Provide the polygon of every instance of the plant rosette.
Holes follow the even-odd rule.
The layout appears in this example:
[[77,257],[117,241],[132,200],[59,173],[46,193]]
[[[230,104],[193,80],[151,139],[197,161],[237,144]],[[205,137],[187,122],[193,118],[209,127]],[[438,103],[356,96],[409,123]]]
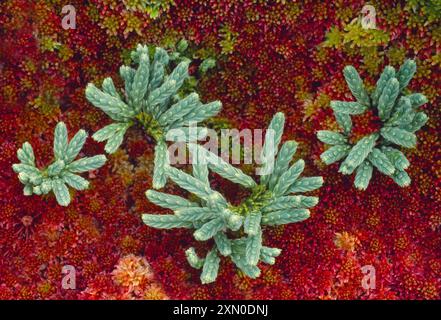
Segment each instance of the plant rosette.
[[[214,282],[217,278],[220,261],[220,256],[228,257],[248,277],[255,278],[260,275],[259,262],[274,264],[276,257],[280,255],[281,250],[263,245],[265,226],[275,226],[304,221],[311,215],[309,209],[318,203],[318,197],[297,194],[321,188],[323,181],[323,177],[300,177],[305,165],[303,159],[291,164],[298,145],[295,141],[286,141],[279,150],[279,146],[284,126],[284,113],[278,113],[274,117],[265,135],[265,140],[261,155],[262,159],[261,175],[259,183],[239,169],[234,167],[202,146],[191,143],[189,149],[193,156],[192,175],[172,167],[167,170],[169,176],[172,181],[197,197],[198,201],[191,201],[179,196],[148,190],[145,195],[153,203],[161,207],[173,210],[175,214],[142,214],[143,223],[149,226],[162,229],[181,228],[195,229],[193,236],[198,241],[214,240],[214,246],[203,259],[199,257],[193,247],[186,250],[186,257],[191,266],[202,271],[200,278],[203,284]],[[209,180],[209,170],[232,182],[250,190],[251,195],[239,205],[230,204],[221,193],[212,189]]]
[[69,206],[71,199],[67,185],[77,190],[86,190],[89,186],[89,182],[77,174],[100,168],[105,162],[107,158],[103,155],[98,155],[91,157],[86,157],[75,160],[83,147],[87,137],[87,133],[82,129],[78,131],[70,141],[68,139],[68,134],[66,126],[63,122],[59,122],[55,128],[54,137],[54,145],[53,147],[55,159],[47,168],[41,169],[37,168],[33,148],[28,142],[25,142],[17,152],[17,156],[20,161],[18,164],[13,164],[12,168],[18,175],[19,180],[24,186],[23,194],[29,196],[33,194],[40,195],[44,195],[52,191],[55,195],[58,204],[62,206]]
[[184,59],[172,70],[168,70],[170,58],[166,50],[157,48],[150,50],[148,46],[139,44],[131,54],[133,63],[138,65],[137,69],[124,65],[120,67],[120,74],[124,82],[124,89],[118,92],[111,78],[104,79],[101,90],[90,82],[85,90],[86,98],[96,107],[102,110],[115,122],[97,131],[92,137],[99,142],[106,141],[105,151],[110,154],[115,152],[123,142],[126,131],[132,126],[137,123],[141,125],[149,136],[153,137],[156,143],[154,164],[153,183],[153,188],[162,188],[166,182],[166,170],[169,158],[167,152],[166,135],[172,129],[178,129],[187,134],[175,138],[179,141],[194,141],[198,137],[190,137],[189,131],[196,132],[197,136],[204,133],[205,128],[197,127],[196,124],[218,114],[221,109],[221,101],[216,101],[205,104],[201,103],[198,94],[193,92],[183,97],[179,91],[188,77],[189,59]]
[[[332,101],[331,105],[336,121],[344,132],[336,132],[325,130],[318,131],[317,136],[319,140],[330,146],[320,157],[325,164],[329,165],[343,159],[339,169],[342,174],[349,175],[356,172],[354,184],[357,189],[364,190],[368,187],[374,168],[393,179],[402,188],[410,185],[411,179],[405,170],[409,167],[410,163],[400,148],[415,148],[417,139],[415,133],[428,121],[428,115],[417,109],[428,101],[422,93],[405,94],[404,90],[409,83],[416,71],[416,63],[412,60],[406,60],[397,73],[392,66],[387,66],[382,73],[373,91],[370,95],[365,88],[362,80],[354,67],[348,65],[344,69],[344,76],[349,88],[356,100],[351,102],[341,101]],[[351,116],[364,114],[367,110],[371,110],[378,115],[382,125],[378,131],[363,137],[355,143],[351,143],[352,123]]]

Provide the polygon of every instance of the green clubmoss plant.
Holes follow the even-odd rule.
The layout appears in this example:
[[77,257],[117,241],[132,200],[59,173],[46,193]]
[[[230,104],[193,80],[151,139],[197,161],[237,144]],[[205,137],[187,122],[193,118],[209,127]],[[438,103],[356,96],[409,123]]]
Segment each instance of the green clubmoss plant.
[[105,150],[109,153],[115,152],[122,143],[127,129],[136,123],[140,124],[151,137],[156,141],[153,180],[153,188],[162,188],[166,182],[166,176],[165,169],[168,165],[167,146],[165,136],[170,129],[182,128],[205,120],[216,115],[221,110],[221,104],[218,100],[207,104],[201,103],[198,95],[194,92],[183,97],[179,94],[179,90],[188,76],[189,60],[181,61],[169,74],[167,69],[170,59],[168,54],[163,48],[156,48],[152,53],[147,46],[139,45],[131,54],[132,61],[138,65],[137,69],[123,65],[120,69],[120,73],[125,85],[122,91],[117,90],[111,78],[104,79],[101,90],[94,85],[89,83],[86,89],[86,98],[95,106],[103,111],[115,122],[97,131],[92,137],[97,141],[106,141]]
[[[335,117],[343,132],[335,132],[324,130],[317,132],[317,138],[331,147],[321,154],[322,161],[328,165],[343,159],[339,172],[348,175],[356,172],[354,185],[361,190],[365,190],[368,186],[374,168],[393,179],[399,186],[404,187],[410,185],[411,179],[405,170],[409,167],[410,163],[400,148],[415,148],[417,139],[415,133],[428,121],[428,116],[417,108],[428,102],[427,98],[421,93],[406,94],[404,90],[409,83],[416,71],[416,63],[412,60],[406,60],[397,73],[392,66],[387,66],[382,73],[372,93],[368,93],[358,73],[354,67],[350,66],[345,67],[344,74],[347,83],[356,101],[349,102],[343,101],[332,101],[331,104]],[[351,116],[361,114],[369,109],[373,110],[378,116],[382,122],[382,128],[378,131],[362,138],[354,144],[349,142],[352,129],[352,123]]]
[[91,157],[86,157],[75,160],[83,147],[87,137],[87,133],[83,130],[79,130],[69,142],[66,126],[63,122],[59,122],[55,128],[53,149],[55,158],[50,165],[43,169],[37,168],[36,161],[33,149],[30,143],[25,142],[19,150],[18,148],[17,155],[21,163],[13,164],[13,169],[18,175],[19,180],[24,186],[24,194],[29,196],[33,194],[40,195],[47,194],[52,191],[55,195],[57,202],[62,206],[68,206],[71,200],[68,188],[69,186],[77,190],[84,190],[88,188],[89,182],[78,174],[99,168],[105,163],[106,159],[105,155],[98,155]]
[[[220,260],[220,256],[228,257],[247,276],[254,278],[260,276],[259,261],[273,265],[276,257],[282,252],[277,248],[273,248],[263,245],[265,227],[301,222],[310,216],[309,208],[318,204],[318,197],[301,195],[300,193],[311,191],[321,187],[323,181],[322,177],[300,177],[305,165],[303,159],[291,164],[298,145],[295,141],[287,141],[279,148],[284,126],[284,113],[277,113],[272,120],[266,135],[262,153],[262,174],[258,183],[239,169],[232,166],[216,155],[198,144],[189,144],[189,148],[194,158],[192,175],[171,167],[167,171],[170,179],[182,188],[195,195],[200,201],[191,201],[181,197],[152,190],[146,192],[147,198],[157,205],[174,211],[174,214],[145,214],[141,217],[146,225],[160,229],[183,228],[194,229],[194,238],[198,241],[213,240],[213,247],[204,258],[198,256],[194,248],[189,248],[186,252],[188,263],[196,269],[202,269],[201,280],[204,284],[214,282],[217,278]],[[220,193],[211,188],[209,180],[209,169],[222,177],[250,190],[250,196],[238,205],[233,205]]]

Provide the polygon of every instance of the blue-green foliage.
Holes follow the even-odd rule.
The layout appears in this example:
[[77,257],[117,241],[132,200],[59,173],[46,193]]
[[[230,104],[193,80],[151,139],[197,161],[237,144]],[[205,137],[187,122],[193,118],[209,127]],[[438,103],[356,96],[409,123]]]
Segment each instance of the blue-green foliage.
[[[234,167],[198,144],[188,144],[194,160],[192,175],[170,166],[167,173],[171,180],[179,186],[197,197],[198,201],[190,201],[181,197],[152,190],[146,192],[147,198],[157,205],[174,211],[174,215],[146,214],[142,216],[143,222],[151,227],[167,229],[174,228],[184,228],[193,229],[194,238],[198,241],[206,241],[213,239],[214,246],[203,259],[199,257],[193,247],[186,251],[187,260],[192,267],[202,269],[201,282],[205,284],[215,281],[219,270],[220,256],[229,257],[232,261],[243,273],[252,278],[260,276],[259,262],[274,264],[277,256],[281,253],[280,249],[263,246],[263,226],[272,226],[305,221],[310,215],[309,208],[314,206],[319,202],[317,197],[292,194],[310,191],[320,188],[323,182],[322,177],[299,178],[305,166],[303,160],[291,163],[297,147],[296,141],[286,141],[279,150],[279,146],[284,126],[284,115],[279,113],[274,116],[269,128],[274,130],[271,141],[266,137],[264,145],[262,159],[264,171],[259,183],[239,169]],[[249,189],[252,193],[242,204],[234,206],[225,199],[223,195],[211,188],[208,178],[209,169],[222,177]],[[274,163],[267,165],[271,159],[269,155],[273,155]],[[272,166],[272,170],[265,169]]]
[[18,175],[20,182],[24,184],[24,195],[38,194],[36,195],[48,194],[51,190],[55,194],[57,202],[63,206],[68,206],[71,200],[69,191],[67,185],[77,190],[84,190],[88,188],[89,182],[78,174],[87,171],[96,169],[100,167],[105,163],[106,159],[105,155],[98,155],[91,157],[87,157],[75,160],[82,148],[88,136],[84,130],[79,130],[69,142],[68,137],[67,128],[63,122],[59,122],[55,128],[53,149],[55,158],[53,162],[46,168],[42,169],[37,168],[34,154],[32,146],[26,141],[17,152],[20,163],[13,165],[13,169]]
[[169,70],[169,63],[172,57],[162,48],[157,48],[152,51],[146,45],[139,45],[131,54],[132,62],[138,65],[136,69],[131,66],[121,66],[120,71],[121,77],[124,81],[124,90],[117,90],[111,78],[106,78],[103,82],[101,91],[94,84],[89,83],[86,89],[86,98],[96,107],[102,110],[115,122],[102,128],[92,136],[98,142],[106,141],[105,150],[109,153],[115,152],[122,143],[127,129],[137,122],[141,124],[145,129],[156,141],[157,145],[155,158],[154,177],[153,182],[154,188],[161,188],[166,184],[165,173],[168,162],[168,157],[165,139],[167,132],[172,129],[185,129],[190,124],[195,124],[216,115],[221,110],[221,103],[217,101],[206,104],[201,103],[199,97],[195,92],[185,96],[181,96],[180,89],[189,77],[188,70],[190,60],[184,58],[173,70]]
[[[416,146],[416,132],[427,122],[428,118],[426,114],[418,109],[421,105],[427,103],[427,99],[423,94],[417,93],[406,95],[403,91],[409,83],[416,71],[416,63],[412,60],[406,60],[397,73],[392,66],[387,66],[382,73],[371,95],[368,94],[360,77],[353,66],[347,66],[344,71],[345,78],[356,102],[332,101],[331,106],[338,124],[343,129],[342,133],[323,130],[317,133],[318,139],[331,146],[321,156],[322,161],[328,165],[343,159],[339,172],[346,174],[356,172],[355,181],[355,187],[361,190],[366,189],[372,176],[373,168],[390,177],[401,187],[409,186],[411,180],[405,170],[409,166],[409,162],[401,151],[399,147],[412,148]],[[377,132],[361,139],[354,146],[349,142],[352,126],[351,115],[361,114],[370,108],[377,112],[384,126]]]

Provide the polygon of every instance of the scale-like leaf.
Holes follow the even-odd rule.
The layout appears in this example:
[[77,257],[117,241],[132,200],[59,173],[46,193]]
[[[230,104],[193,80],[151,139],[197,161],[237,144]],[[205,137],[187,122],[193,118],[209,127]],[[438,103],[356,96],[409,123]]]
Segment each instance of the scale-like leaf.
[[372,176],[373,168],[372,164],[367,160],[365,160],[357,169],[354,183],[356,188],[360,190],[366,190],[367,187]]
[[334,101],[331,101],[330,105],[334,112],[341,114],[354,115],[358,115],[364,113],[367,109],[366,105],[363,105],[357,102]]
[[262,212],[267,213],[267,212],[276,211],[292,208],[298,207],[300,205],[301,201],[301,196],[281,196],[283,197],[278,197],[274,200],[268,205],[264,207],[263,206]]
[[395,69],[391,66],[386,66],[383,71],[379,79],[376,84],[376,87],[372,95],[372,101],[374,105],[377,105],[380,97],[385,87],[389,80],[395,77]]
[[173,123],[172,127],[187,126],[191,124],[191,123],[200,122],[215,116],[221,111],[222,105],[220,101],[215,101],[205,104],[200,104],[194,108],[180,120]]
[[214,237],[214,238],[217,248],[221,254],[221,255],[225,256],[229,256],[232,252],[231,245],[231,241],[227,238],[226,234],[222,232],[218,232]]
[[62,160],[57,160],[47,167],[47,172],[48,176],[53,177],[59,175],[65,167],[65,162]]
[[291,223],[300,222],[305,220],[309,218],[310,214],[309,209],[287,209],[273,212],[266,214],[262,217],[262,225],[279,225]]
[[209,175],[208,166],[205,164],[201,164],[193,162],[192,164],[193,172],[193,176],[198,179],[205,184],[209,186]]
[[102,87],[104,92],[118,99],[121,99],[120,95],[119,95],[115,86],[113,82],[112,78],[108,77],[103,80]]
[[416,113],[413,111],[411,103],[409,99],[405,97],[401,97],[395,108],[395,110],[390,118],[387,122],[387,124],[392,126],[401,125],[405,125],[411,122],[415,116]]
[[395,168],[393,164],[391,163],[389,159],[380,149],[376,148],[374,148],[368,156],[368,160],[381,172],[385,174],[390,176],[395,172]]
[[153,188],[157,189],[161,188],[165,185],[167,176],[166,172],[169,166],[168,149],[166,143],[160,142],[155,147],[155,157],[154,161],[153,180]]
[[396,76],[399,81],[399,87],[400,91],[404,89],[409,83],[416,71],[416,64],[414,60],[408,59],[407,59],[400,68]]
[[264,246],[263,246],[261,250],[262,253],[272,257],[278,257],[281,253],[281,249],[268,247]]
[[395,127],[385,127],[380,130],[382,136],[387,140],[398,145],[402,146],[406,148],[414,148],[416,145],[416,136],[412,133],[406,130]]
[[128,66],[124,66],[124,65],[119,68],[121,78],[124,80],[125,88],[125,93],[127,99],[130,96],[131,88],[134,76],[136,72],[134,69]]
[[179,89],[182,85],[185,79],[188,78],[188,70],[190,61],[181,61],[176,67],[169,76],[169,79],[176,81],[176,84]]
[[384,121],[389,118],[392,111],[398,95],[400,91],[400,84],[396,78],[391,78],[387,83],[379,99],[378,106],[378,113],[380,118]]
[[170,166],[167,172],[169,177],[177,184],[182,188],[196,195],[201,199],[208,198],[212,192],[210,188],[202,182],[195,178],[189,175],[182,171]]
[[148,100],[148,104],[150,108],[153,108],[151,110],[158,105],[162,104],[168,99],[175,94],[178,88],[177,89],[177,84],[175,80],[167,79],[160,87],[152,91],[149,95]]
[[351,150],[345,160],[340,167],[339,171],[345,174],[350,174],[364,161],[375,145],[378,138],[378,134],[372,134],[359,140]]
[[290,188],[288,192],[288,193],[292,193],[305,192],[316,190],[322,186],[324,181],[322,177],[318,176],[316,177],[309,177],[299,178]]
[[294,141],[286,141],[282,146],[279,152],[278,152],[274,167],[273,173],[271,174],[268,185],[268,189],[272,190],[280,177],[289,167],[289,165],[297,149],[298,143]]
[[205,161],[208,165],[208,166],[212,171],[229,180],[249,188],[254,187],[256,184],[253,179],[244,173],[239,169],[234,167],[222,159],[211,152],[207,150],[202,146],[196,144],[192,144],[191,149],[193,154],[197,155],[198,159]]
[[247,264],[252,265],[257,265],[258,261],[259,261],[262,244],[262,233],[259,224],[257,232],[255,235],[249,235],[246,242],[246,251],[245,255]]
[[56,126],[55,128],[54,137],[54,146],[53,146],[55,158],[63,160],[68,144],[68,135],[66,126],[63,122],[59,122]]
[[52,189],[56,197],[56,199],[59,205],[64,206],[68,206],[70,202],[70,195],[67,187],[63,181],[64,180],[58,179],[56,179],[52,181]]
[[426,124],[428,120],[428,116],[423,112],[418,112],[412,120],[411,122],[400,127],[403,129],[411,133],[413,133],[417,131],[421,128]]
[[104,155],[95,155],[97,156],[81,158],[81,159],[75,161],[68,165],[68,170],[74,173],[79,173],[87,171],[94,170],[105,164],[106,158]]
[[224,214],[224,219],[226,220],[228,228],[232,230],[233,231],[238,231],[241,227],[242,226],[244,221],[243,217],[237,214],[233,213],[227,209],[225,209],[224,212],[225,214],[225,211],[229,211],[228,215],[226,217]]
[[260,179],[262,184],[266,184],[269,180],[270,176],[274,169],[274,161],[283,132],[285,120],[285,117],[283,113],[280,112],[275,114],[265,134],[265,139],[261,154],[262,167],[261,170],[261,177]]
[[134,114],[130,110],[128,106],[121,100],[110,95],[110,94],[103,92],[94,86],[93,84],[89,83],[87,86],[85,93],[88,100],[90,102],[96,107],[100,109],[113,119],[117,121],[126,121],[130,119]]
[[195,231],[194,234],[195,239],[199,241],[205,241],[212,238],[214,235],[220,231],[225,228],[225,221],[221,218],[216,218],[206,223],[200,228]]
[[388,158],[397,170],[403,171],[409,167],[410,163],[404,154],[399,150],[391,147],[383,146],[381,150]]
[[232,260],[235,264],[244,274],[253,279],[259,277],[261,273],[260,269],[256,266],[247,264],[246,260],[243,256],[233,254],[231,257]]
[[155,50],[153,68],[153,72],[151,72],[151,81],[149,82],[152,82],[154,78],[156,64],[164,66],[168,65],[169,61],[169,57],[167,51],[162,48],[158,47],[156,47]]
[[100,142],[104,141],[109,139],[119,131],[123,130],[124,132],[129,128],[131,124],[129,123],[113,123],[111,124],[106,126],[94,133],[92,137],[95,141]]
[[78,175],[68,172],[64,172],[62,177],[63,181],[73,188],[77,190],[84,190],[88,188],[89,184],[89,182],[85,179]]
[[317,132],[317,136],[319,140],[327,144],[334,145],[343,145],[347,143],[347,137],[339,133],[331,131],[325,130],[321,130]]
[[22,148],[18,149],[17,154],[18,159],[24,164],[26,165],[35,166],[35,157],[32,146],[28,142],[24,142],[26,143],[23,143]]
[[217,278],[220,260],[220,259],[217,254],[216,250],[211,250],[207,255],[204,263],[201,276],[201,280],[202,284],[206,284],[214,282]]
[[158,121],[165,125],[171,124],[181,119],[199,105],[199,97],[197,93],[192,93],[185,98],[180,100],[161,115]]
[[188,207],[198,207],[198,204],[190,201],[179,196],[164,193],[153,190],[146,191],[146,196],[149,200],[151,202],[159,206],[173,210],[176,210]]
[[170,215],[148,214],[143,214],[142,219],[145,224],[151,227],[163,229],[180,228],[191,228],[194,226],[191,222],[183,220],[179,217],[175,215]]
[[264,262],[268,264],[273,265],[275,262],[275,257],[279,256],[281,252],[281,250],[277,248],[272,248],[264,246],[262,246],[260,254],[260,259]]
[[370,106],[370,101],[369,96],[365,88],[363,82],[358,73],[356,69],[352,66],[346,66],[343,71],[345,79],[347,83],[350,90],[359,103],[366,106]]
[[150,76],[150,82],[149,80],[148,90],[151,91],[157,88],[162,82],[164,78],[165,72],[164,64],[160,62],[156,61],[154,61],[153,65],[153,69]]
[[183,220],[188,221],[192,221],[192,222],[200,220],[208,220],[216,218],[220,214],[208,208],[202,207],[186,207],[188,208],[183,208],[175,210],[175,214],[180,218]]
[[131,88],[130,97],[131,97],[134,110],[137,114],[141,109],[141,102],[144,98],[144,97],[147,92],[149,81],[149,69],[150,69],[148,53],[142,53],[139,58],[139,65],[134,76]]
[[71,140],[68,145],[63,159],[67,165],[68,164],[74,160],[78,155],[84,145],[88,135],[85,131],[81,129],[75,135]]
[[203,259],[199,258],[195,251],[196,250],[192,247],[188,249],[185,252],[187,260],[192,267],[196,269],[201,269],[204,263],[205,259]]
[[324,152],[320,155],[321,160],[326,164],[329,165],[342,159],[348,155],[351,149],[351,146],[347,145],[335,145],[330,148]]
[[285,172],[283,173],[272,191],[273,191],[273,193],[276,197],[281,196],[285,194],[300,175],[303,172],[305,164],[303,160],[301,160],[303,159],[299,160],[293,165]]
[[344,132],[346,135],[350,133],[352,129],[352,121],[350,115],[336,112],[334,112],[334,115],[336,120],[339,125],[344,131]]
[[255,235],[259,232],[261,219],[262,216],[260,212],[252,212],[246,216],[244,223],[244,232],[249,235],[251,236]]
[[13,167],[14,172],[19,173],[23,172],[29,175],[39,174],[40,172],[35,166],[22,163],[18,163],[20,164],[13,164],[12,169]]
[[410,100],[412,107],[416,109],[417,108],[427,103],[428,101],[427,97],[423,94],[419,93],[414,93],[407,96],[406,97]]
[[411,180],[408,174],[404,171],[397,170],[392,176],[393,180],[401,187],[406,187],[410,185],[411,181]]

